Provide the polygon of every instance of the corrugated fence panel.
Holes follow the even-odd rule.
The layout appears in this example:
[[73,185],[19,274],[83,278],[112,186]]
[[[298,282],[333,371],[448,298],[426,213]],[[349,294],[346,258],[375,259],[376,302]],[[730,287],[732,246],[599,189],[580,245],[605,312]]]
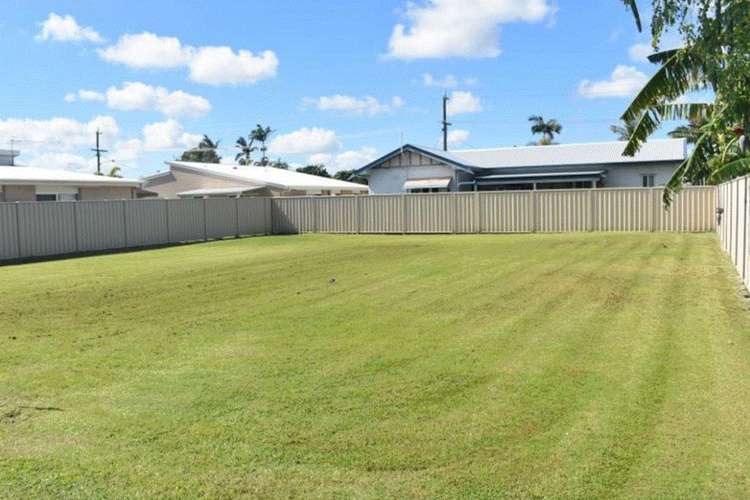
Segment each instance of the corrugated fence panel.
[[317,231],[327,233],[356,233],[358,229],[358,201],[357,197],[322,197],[316,200],[318,204],[317,213]]
[[18,228],[17,223],[17,205],[13,203],[0,203],[0,260],[7,259],[13,259],[21,257],[19,253]]
[[22,257],[43,256],[73,253],[77,252],[75,210],[76,202],[24,202],[18,204],[19,215],[20,251]]
[[202,240],[206,238],[205,211],[204,199],[180,199],[178,200],[167,200],[168,212],[169,242],[185,242]]
[[479,226],[479,232],[496,233],[507,233],[530,232],[534,229],[534,222],[533,193],[528,191],[518,192],[508,191],[506,192],[480,192],[478,196]]
[[694,187],[683,190],[675,196],[671,206],[666,210],[660,202],[657,209],[659,222],[657,230],[679,232],[691,232],[710,231],[715,229],[715,205],[716,201],[715,188],[711,187]]
[[601,189],[593,192],[593,228],[597,231],[651,231],[654,222],[653,207],[654,194],[649,190],[639,189]]
[[315,225],[316,216],[315,211],[317,207],[316,203],[316,198],[273,198],[273,230],[274,234],[291,234],[307,232],[312,232],[316,230]]
[[377,195],[373,196],[362,197],[360,201],[360,228],[362,233],[398,233],[405,232],[405,195]]
[[240,235],[252,235],[267,234],[270,232],[271,202],[271,198],[248,197],[236,199],[239,217],[239,231]]
[[406,210],[406,232],[413,233],[452,233],[456,224],[456,213],[454,207],[455,198],[453,194],[414,194],[405,196]]
[[122,202],[125,212],[127,247],[137,247],[153,245],[161,245],[169,243],[168,200],[130,200]]
[[75,204],[78,251],[89,251],[124,248],[126,246],[125,219],[124,204],[120,202],[104,201],[83,201]]
[[750,177],[743,177],[720,185],[718,189],[717,204],[723,211],[717,231],[721,243],[721,247],[728,255],[731,261],[744,283],[746,287],[750,288]]
[[538,199],[537,204],[538,230],[542,232],[571,232],[586,231],[592,229],[592,197],[589,190],[567,191],[550,190],[537,192]]
[[235,198],[209,198],[204,200],[205,204],[206,228],[207,237],[213,239],[219,239],[232,236],[237,236],[239,233],[238,208],[237,203]]
[[458,193],[454,195],[454,205],[456,213],[456,224],[455,233],[472,233],[477,232],[478,228],[477,212],[476,207],[478,197],[478,193]]

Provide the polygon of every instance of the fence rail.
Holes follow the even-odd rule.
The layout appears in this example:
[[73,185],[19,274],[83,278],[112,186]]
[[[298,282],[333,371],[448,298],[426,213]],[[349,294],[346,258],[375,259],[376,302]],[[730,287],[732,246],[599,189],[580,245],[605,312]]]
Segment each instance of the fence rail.
[[716,187],[697,187],[687,189],[678,195],[671,209],[665,211],[661,203],[661,190],[657,188],[484,192],[330,197],[254,198],[0,203],[0,260],[47,256],[113,249],[140,247],[259,234],[292,234],[308,232],[333,233],[509,233],[599,231],[711,231],[715,229]]
[[742,177],[718,186],[718,206],[721,212],[721,221],[718,227],[718,233],[722,248],[730,257],[738,273],[747,287],[750,288],[750,233],[750,191],[750,177]]

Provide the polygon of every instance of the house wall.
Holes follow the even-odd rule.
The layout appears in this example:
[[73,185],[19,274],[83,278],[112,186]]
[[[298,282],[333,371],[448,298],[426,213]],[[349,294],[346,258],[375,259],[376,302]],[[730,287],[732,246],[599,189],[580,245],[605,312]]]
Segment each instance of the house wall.
[[204,175],[198,173],[182,170],[176,167],[172,167],[169,173],[148,181],[144,184],[143,188],[149,191],[157,193],[159,198],[177,198],[177,193],[197,189],[225,188],[241,186],[246,186],[250,187],[255,186],[248,182],[226,179]]
[[680,163],[648,163],[646,164],[636,164],[624,166],[611,166],[607,168],[607,177],[604,183],[605,187],[642,187],[642,175],[647,175],[651,174],[655,175],[655,186],[665,186]]
[[408,180],[439,178],[452,178],[448,190],[455,191],[454,169],[438,163],[431,159],[410,151],[405,151],[404,153],[393,158],[374,169],[370,171],[369,184],[372,194],[404,193],[403,184]]
[[118,200],[131,199],[135,198],[135,189],[130,187],[81,187],[79,190],[79,199],[84,201],[101,200]]
[[35,186],[17,185],[7,185],[2,187],[2,201],[8,202],[27,201],[35,201],[36,191]]

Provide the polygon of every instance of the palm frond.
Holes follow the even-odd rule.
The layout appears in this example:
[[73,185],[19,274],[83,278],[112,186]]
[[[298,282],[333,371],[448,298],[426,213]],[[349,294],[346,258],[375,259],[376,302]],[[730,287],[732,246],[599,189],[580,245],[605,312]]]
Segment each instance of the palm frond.
[[642,30],[642,24],[639,11],[637,5],[636,0],[622,0],[625,5],[630,8],[634,18],[638,31],[641,32]]
[[700,88],[702,71],[700,59],[687,49],[679,49],[665,62],[640,91],[623,114],[622,119],[626,121],[636,119],[641,113],[654,106],[661,105],[667,102],[673,101],[682,96],[689,91]]
[[750,157],[743,157],[727,163],[723,165],[712,173],[710,179],[711,183],[720,183],[733,178],[745,175],[750,174]]
[[666,206],[670,206],[674,195],[682,190],[684,180],[693,173],[706,168],[711,154],[710,145],[710,134],[704,133],[697,141],[693,150],[690,155],[675,171],[665,187],[663,195],[663,201]]

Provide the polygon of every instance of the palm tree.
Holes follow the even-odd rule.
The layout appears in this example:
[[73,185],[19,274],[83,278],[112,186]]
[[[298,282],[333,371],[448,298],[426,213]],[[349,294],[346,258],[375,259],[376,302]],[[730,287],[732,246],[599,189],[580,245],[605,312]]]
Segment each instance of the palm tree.
[[266,155],[267,148],[265,144],[269,137],[274,131],[269,127],[263,127],[258,123],[256,127],[250,134],[251,142],[256,141],[260,142],[261,144],[260,150],[262,155],[260,164],[264,166],[268,164],[268,158]]
[[235,159],[240,165],[244,165],[248,166],[252,165],[251,156],[252,152],[256,151],[258,149],[253,146],[254,140],[251,135],[248,142],[244,137],[240,137],[237,139],[235,147],[241,150],[236,154]]
[[609,127],[611,132],[616,135],[619,141],[629,141],[638,124],[638,120],[621,120],[621,124],[614,124]]
[[546,122],[541,115],[533,115],[529,117],[529,121],[532,122],[531,131],[534,135],[541,133],[542,137],[537,144],[542,145],[548,145],[555,144],[553,141],[555,134],[560,134],[562,130],[562,126],[556,119],[552,119]]
[[121,178],[122,176],[120,175],[121,171],[121,168],[115,164],[114,163],[107,175],[109,177],[117,178]]
[[186,161],[206,163],[220,163],[221,157],[216,153],[221,141],[214,141],[204,134],[204,135],[198,146],[182,153],[180,160],[182,161]]
[[[665,188],[664,203],[671,204],[672,194],[680,190],[684,182],[708,177],[710,182],[719,182],[750,171],[747,131],[750,130],[750,105],[746,96],[750,90],[747,67],[746,30],[737,28],[750,17],[750,3],[745,0],[723,0],[692,5],[702,15],[689,19],[694,11],[689,8],[655,12],[652,24],[654,44],[658,43],[664,32],[681,23],[687,23],[686,27],[680,26],[680,31],[685,33],[685,47],[658,52],[649,57],[650,61],[661,66],[636,96],[623,114],[624,121],[637,120],[637,124],[624,151],[625,155],[634,156],[650,136],[667,120],[687,120],[694,125],[675,130],[673,136],[687,138],[693,145],[690,155],[675,172]],[[714,102],[678,103],[690,91],[713,91]],[[621,0],[632,10],[639,32],[642,25],[635,0]]]

